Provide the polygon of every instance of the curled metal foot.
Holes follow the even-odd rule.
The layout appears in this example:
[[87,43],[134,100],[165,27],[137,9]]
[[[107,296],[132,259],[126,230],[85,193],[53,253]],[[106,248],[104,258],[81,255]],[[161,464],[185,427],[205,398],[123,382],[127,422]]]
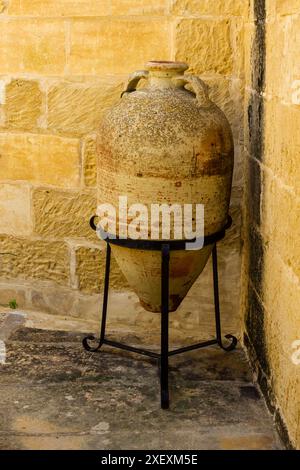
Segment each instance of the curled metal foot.
[[[95,336],[91,335],[89,335],[82,340],[82,344],[85,350],[92,352],[95,352],[99,350],[102,344]],[[97,346],[96,347],[92,347],[89,345],[89,341],[97,342]]]
[[218,341],[219,346],[224,350],[226,351],[230,351],[236,348],[237,342],[238,342],[236,337],[230,334],[228,334],[224,336],[226,339],[231,340],[231,342],[228,346],[224,346],[222,340]]

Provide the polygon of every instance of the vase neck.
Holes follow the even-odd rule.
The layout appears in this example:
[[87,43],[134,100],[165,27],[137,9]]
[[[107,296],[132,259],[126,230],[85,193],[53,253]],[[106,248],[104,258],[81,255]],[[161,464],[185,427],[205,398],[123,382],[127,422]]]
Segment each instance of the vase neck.
[[146,64],[146,68],[149,72],[149,78],[148,76],[149,83],[149,87],[154,88],[162,89],[171,88],[177,88],[181,86],[178,81],[173,81],[172,79],[181,75],[183,75],[184,71],[187,70],[188,66],[187,64],[179,62],[159,61],[151,61]]

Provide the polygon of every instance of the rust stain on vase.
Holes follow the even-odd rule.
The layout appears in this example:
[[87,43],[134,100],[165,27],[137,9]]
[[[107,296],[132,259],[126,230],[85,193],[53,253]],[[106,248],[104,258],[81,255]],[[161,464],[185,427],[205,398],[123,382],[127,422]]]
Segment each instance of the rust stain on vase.
[[[130,76],[126,89],[119,101],[107,111],[100,123],[97,142],[98,167],[98,203],[109,203],[118,208],[119,196],[127,196],[128,206],[138,203],[147,206],[149,215],[151,204],[187,204],[204,204],[205,216],[205,236],[222,228],[227,219],[231,188],[233,164],[233,141],[230,126],[223,112],[209,99],[207,86],[199,77],[184,74],[188,67],[185,63],[154,61],[146,64],[146,70],[136,72]],[[160,291],[161,257],[160,253],[141,250],[133,250],[118,246],[112,246],[112,251],[127,280],[139,297],[142,305],[149,311],[160,311]],[[211,253],[212,246],[207,246],[201,250],[172,252],[170,259],[170,311],[175,311],[203,269]],[[139,79],[145,79],[145,87],[136,89]],[[122,221],[117,219],[117,235]],[[191,91],[185,89],[186,84]]]

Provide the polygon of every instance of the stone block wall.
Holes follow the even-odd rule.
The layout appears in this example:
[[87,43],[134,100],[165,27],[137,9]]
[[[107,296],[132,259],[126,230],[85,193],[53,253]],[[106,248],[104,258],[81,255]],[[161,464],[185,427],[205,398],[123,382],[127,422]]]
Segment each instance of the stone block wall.
[[[244,71],[244,49],[243,44],[244,24],[248,11],[248,1],[244,0],[20,0],[1,0],[0,5],[0,285],[0,303],[5,304],[14,297],[19,306],[63,315],[97,319],[103,285],[104,247],[89,228],[88,221],[96,207],[95,135],[98,123],[104,110],[117,101],[129,73],[142,67],[147,60],[181,60],[189,63],[191,72],[201,75],[211,88],[211,96],[227,115],[233,128],[236,154],[232,201],[232,213],[235,223],[221,249],[221,292],[225,312],[232,314],[235,331],[238,327],[240,251],[239,229],[242,182]],[[173,325],[194,332],[194,326],[199,324],[199,308],[212,314],[211,270],[209,266],[191,294],[190,301],[196,303],[192,310],[189,303],[173,319]],[[112,276],[113,300],[125,310],[131,308],[133,323],[147,322],[151,331],[152,315],[141,312],[115,262]],[[116,314],[115,327],[132,325],[129,320]]]
[[300,448],[300,320],[299,312],[300,300],[300,183],[300,64],[299,60],[300,40],[300,2],[296,0],[252,0],[250,20],[245,28],[246,97],[245,146],[247,185],[244,216],[243,284],[242,295],[245,318],[245,341],[260,384],[284,441],[289,446]]

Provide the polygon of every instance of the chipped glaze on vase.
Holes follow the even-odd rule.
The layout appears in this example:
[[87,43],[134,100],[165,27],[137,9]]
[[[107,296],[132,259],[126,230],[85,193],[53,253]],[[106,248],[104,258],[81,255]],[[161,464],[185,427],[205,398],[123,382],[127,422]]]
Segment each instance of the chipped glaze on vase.
[[[146,64],[146,70],[136,72],[130,76],[126,89],[118,103],[106,112],[100,124],[97,142],[97,152],[98,156],[97,171],[98,203],[109,203],[118,208],[119,196],[128,196],[128,205],[140,203],[150,207],[150,203],[163,204],[204,204],[205,214],[204,234],[208,235],[220,230],[227,221],[232,179],[233,161],[233,141],[230,126],[223,112],[209,99],[207,86],[199,77],[184,74],[188,67],[185,63],[152,61]],[[146,310],[159,313],[161,306],[161,255],[159,251],[136,250],[111,244],[112,251],[121,269]],[[170,294],[169,301],[170,311],[175,311],[205,266],[214,246],[210,245],[196,251],[172,251],[170,255]],[[127,221],[117,220],[116,232],[118,236],[120,228]],[[142,78],[145,83],[136,90],[137,84]]]

